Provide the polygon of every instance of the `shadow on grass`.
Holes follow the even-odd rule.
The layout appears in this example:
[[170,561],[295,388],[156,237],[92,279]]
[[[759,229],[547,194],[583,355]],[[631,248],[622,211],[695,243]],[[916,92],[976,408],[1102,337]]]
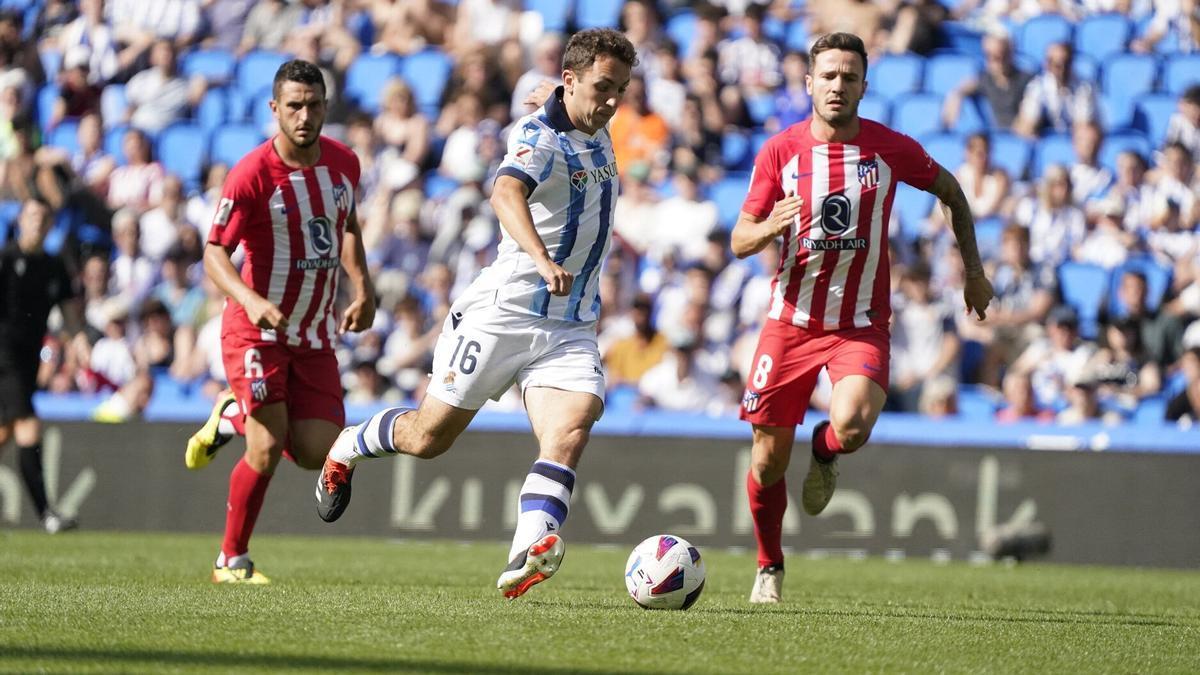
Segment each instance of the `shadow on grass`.
[[[719,615],[734,617],[774,614],[792,615],[797,617],[880,618],[931,620],[971,623],[980,622],[1070,624],[1103,626],[1197,628],[1200,624],[1200,616],[1190,616],[1166,618],[1158,614],[1131,612],[1114,613],[1101,610],[1072,610],[1068,609],[999,607],[989,608],[956,608],[941,612],[919,607],[865,607],[849,609],[834,609],[788,604],[735,607],[717,607],[705,605],[702,598],[700,603],[688,613],[692,615]],[[584,600],[572,601],[572,609],[602,612],[611,612],[616,608],[613,604]],[[532,600],[525,603],[551,610],[563,607],[559,602]],[[627,608],[633,613],[643,612],[631,604]]]
[[[66,647],[40,647],[0,645],[0,664],[7,660],[24,659],[97,662],[117,672],[136,666],[160,665],[170,668],[192,666],[221,669],[260,668],[274,671],[307,670],[394,672],[473,673],[503,675],[530,672],[531,665],[527,662],[507,665],[397,658],[352,657],[284,654],[258,654],[244,655],[199,651]],[[537,672],[554,673],[599,673],[612,671],[601,669],[591,669],[575,666],[559,668],[538,663]]]

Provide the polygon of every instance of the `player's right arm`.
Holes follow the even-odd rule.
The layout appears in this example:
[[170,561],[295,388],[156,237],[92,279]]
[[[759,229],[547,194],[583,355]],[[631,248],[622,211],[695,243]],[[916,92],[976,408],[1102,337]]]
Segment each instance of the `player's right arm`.
[[266,205],[256,198],[259,193],[255,188],[257,177],[253,175],[253,165],[244,160],[237,164],[226,179],[205,250],[203,263],[206,273],[224,294],[243,307],[249,320],[256,326],[263,329],[282,330],[287,328],[289,322],[280,309],[257,292],[244,281],[232,263],[231,254],[243,240],[243,231],[256,209],[266,210]]
[[532,258],[539,274],[546,282],[548,291],[553,295],[564,296],[570,293],[573,281],[573,275],[552,260],[544,243],[538,234],[528,204],[527,185],[518,178],[508,175],[500,175],[496,178],[490,202],[502,226],[524,252]]
[[784,193],[777,158],[777,140],[781,135],[776,135],[766,143],[756,156],[747,194],[737,221],[731,234],[731,250],[739,258],[744,258],[759,252],[779,236],[786,236],[800,214],[803,198],[793,193]]
[[260,295],[245,283],[232,263],[229,251],[222,245],[210,242],[205,248],[203,264],[207,274],[221,291],[244,308],[250,321],[259,328],[277,330],[285,330],[288,325],[288,319],[276,305]]
[[739,258],[744,258],[759,252],[780,236],[786,236],[800,212],[804,199],[794,194],[789,194],[775,204],[769,216],[764,218],[745,211],[741,211],[731,235],[731,250]]

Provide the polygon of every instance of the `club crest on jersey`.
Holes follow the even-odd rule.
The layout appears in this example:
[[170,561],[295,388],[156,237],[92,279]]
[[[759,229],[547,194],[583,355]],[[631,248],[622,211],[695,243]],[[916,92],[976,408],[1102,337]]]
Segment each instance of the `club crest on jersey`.
[[251,393],[254,400],[260,402],[266,400],[268,393],[267,381],[264,379],[255,379],[251,381]]
[[340,212],[348,212],[350,209],[350,195],[349,191],[344,184],[333,185],[333,194],[336,207]]
[[571,173],[571,183],[573,188],[578,191],[585,191],[589,179],[587,170],[579,170]]
[[879,182],[879,176],[878,163],[876,159],[870,159],[868,160],[859,160],[857,167],[858,182],[865,188],[872,188],[877,186]]
[[754,412],[758,408],[760,400],[760,393],[747,389],[744,393],[742,400],[742,407],[748,412]]

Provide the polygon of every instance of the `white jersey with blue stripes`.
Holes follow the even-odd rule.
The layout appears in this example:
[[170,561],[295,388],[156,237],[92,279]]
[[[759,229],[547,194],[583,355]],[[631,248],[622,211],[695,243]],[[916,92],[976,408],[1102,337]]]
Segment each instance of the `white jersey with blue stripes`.
[[495,303],[509,309],[536,316],[576,322],[595,322],[600,312],[599,281],[601,267],[610,249],[614,213],[619,186],[611,136],[605,127],[590,136],[572,126],[563,104],[561,86],[542,109],[517,121],[510,134],[505,157],[497,174],[519,178],[530,190],[528,201],[535,228],[553,260],[575,276],[569,296],[552,296],[531,258],[506,231],[498,247],[498,259],[472,283],[469,293],[494,293]]

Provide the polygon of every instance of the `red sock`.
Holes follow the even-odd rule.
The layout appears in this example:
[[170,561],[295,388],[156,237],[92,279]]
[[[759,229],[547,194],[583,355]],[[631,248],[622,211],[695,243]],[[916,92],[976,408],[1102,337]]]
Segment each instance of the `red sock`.
[[782,523],[787,504],[786,480],[782,478],[772,485],[764,487],[755,480],[751,472],[747,472],[746,485],[750,509],[753,519],[755,536],[758,546],[758,564],[760,568],[773,564],[781,566],[784,558],[781,547]]
[[272,476],[256,472],[242,457],[231,472],[225,533],[222,549],[227,558],[246,553],[248,549],[248,543],[263,503],[266,491]]
[[814,455],[824,461],[831,461],[838,453],[849,453],[841,444],[834,432],[832,425],[828,422],[823,422],[814,429],[812,442]]

